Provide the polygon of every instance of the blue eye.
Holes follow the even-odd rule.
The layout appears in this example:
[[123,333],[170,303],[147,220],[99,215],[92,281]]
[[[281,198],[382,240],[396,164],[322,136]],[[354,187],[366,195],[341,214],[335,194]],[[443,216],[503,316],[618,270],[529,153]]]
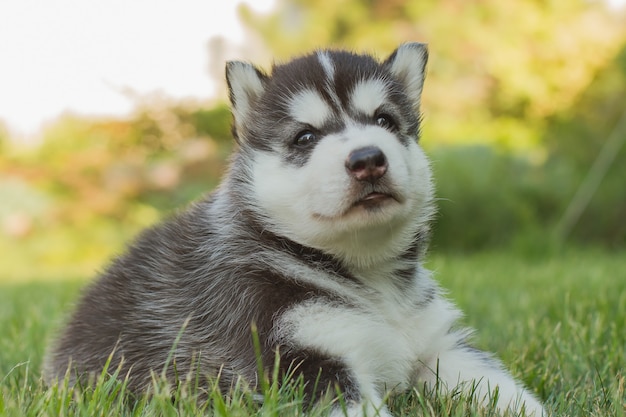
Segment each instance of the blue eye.
[[393,118],[389,115],[384,113],[380,113],[375,116],[375,124],[385,129],[392,130],[396,129],[396,124]]
[[304,130],[297,134],[294,139],[294,144],[297,146],[301,147],[305,147],[310,145],[316,141],[316,134],[309,130]]

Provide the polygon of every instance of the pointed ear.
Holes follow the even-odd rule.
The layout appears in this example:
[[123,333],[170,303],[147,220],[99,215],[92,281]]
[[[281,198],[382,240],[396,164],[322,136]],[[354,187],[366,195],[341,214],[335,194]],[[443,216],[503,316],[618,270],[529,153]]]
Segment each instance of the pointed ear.
[[252,107],[264,91],[267,76],[251,64],[238,61],[229,61],[226,65],[226,78],[229,91],[229,96],[235,122],[235,129],[239,132],[245,131],[244,127],[249,123],[249,119]]
[[422,43],[405,43],[395,50],[385,62],[394,76],[403,84],[416,112],[420,111],[421,96],[425,77],[426,65],[428,58],[428,52],[427,45]]

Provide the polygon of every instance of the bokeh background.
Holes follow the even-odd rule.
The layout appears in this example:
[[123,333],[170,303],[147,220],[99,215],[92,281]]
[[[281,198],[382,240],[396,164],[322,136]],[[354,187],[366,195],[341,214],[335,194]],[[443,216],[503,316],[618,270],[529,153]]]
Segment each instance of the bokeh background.
[[[275,0],[263,5],[206,1],[158,2],[60,2],[50,13],[31,5],[12,8],[0,4],[0,143],[0,281],[16,281],[90,277],[137,232],[211,190],[218,183],[233,147],[223,71],[226,59],[246,59],[268,69],[272,63],[320,47],[338,47],[371,52],[384,59],[402,41],[428,42],[431,56],[423,100],[424,123],[422,144],[433,161],[437,181],[439,212],[430,250],[437,252],[469,253],[493,250],[515,251],[526,257],[556,256],[569,247],[587,247],[623,256],[626,242],[626,11],[622,2],[594,0],[511,1],[489,0]],[[112,93],[120,108],[95,108],[78,100],[37,119],[44,92],[61,97],[72,88],[42,81],[43,75],[55,70],[77,80],[93,69],[86,61],[96,61],[95,69],[105,65],[116,71],[135,70],[133,77],[95,76],[99,89],[90,94],[85,83],[83,94],[103,104]],[[174,93],[158,83],[183,67],[200,76],[197,91],[181,89]],[[42,43],[47,39],[59,39],[74,52],[73,59],[85,66],[65,61]],[[186,32],[200,47],[193,52],[197,59],[189,64],[182,52],[188,39],[175,36]],[[143,65],[133,64],[132,58],[159,45],[159,53]],[[38,123],[25,125],[10,111],[22,107]],[[55,68],[24,59],[48,53]],[[40,38],[34,45],[22,37],[39,33]],[[195,82],[193,76],[182,73],[177,80]],[[22,32],[8,33],[11,24]]]

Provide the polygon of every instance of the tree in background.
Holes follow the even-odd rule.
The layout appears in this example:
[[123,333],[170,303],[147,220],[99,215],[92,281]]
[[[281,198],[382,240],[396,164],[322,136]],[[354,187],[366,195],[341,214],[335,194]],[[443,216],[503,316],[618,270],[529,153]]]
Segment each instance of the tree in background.
[[546,138],[550,156],[547,167],[565,167],[577,183],[582,183],[558,224],[557,231],[565,237],[572,234],[581,241],[587,242],[600,241],[611,246],[619,247],[626,245],[626,165],[622,162],[626,160],[626,45],[612,62],[600,71],[590,85],[571,107],[550,118]]
[[90,118],[65,115],[44,129],[41,144],[26,148],[8,140],[5,152],[0,152],[0,251],[0,266],[5,278],[14,279],[36,275],[75,274],[83,277],[113,254],[139,230],[152,224],[166,213],[195,199],[215,186],[225,166],[226,157],[231,150],[230,111],[225,104],[216,104],[207,109],[197,104],[181,105],[153,97],[141,102],[132,117],[122,119]]

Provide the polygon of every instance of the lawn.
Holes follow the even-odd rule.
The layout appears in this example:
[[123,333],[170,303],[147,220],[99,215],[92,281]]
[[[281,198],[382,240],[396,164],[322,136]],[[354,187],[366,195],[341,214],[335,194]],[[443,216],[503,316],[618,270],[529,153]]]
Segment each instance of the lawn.
[[[626,416],[626,253],[573,250],[554,257],[543,256],[524,259],[508,252],[489,253],[467,256],[430,255],[428,264],[450,295],[466,313],[465,323],[477,328],[476,343],[479,347],[496,352],[511,371],[542,398],[554,415],[581,416]],[[156,415],[248,415],[279,416],[300,414],[297,390],[266,387],[266,403],[261,407],[246,393],[225,399],[209,388],[211,401],[203,406],[187,399],[184,391],[172,397],[166,392],[129,402],[116,394],[125,387],[104,377],[95,388],[79,392],[65,387],[45,389],[40,380],[40,368],[45,345],[67,314],[85,281],[52,280],[48,277],[26,283],[0,283],[0,416],[115,415],[141,416]],[[477,410],[470,402],[460,398],[437,398],[416,391],[388,400],[395,416],[491,416],[490,410]]]

